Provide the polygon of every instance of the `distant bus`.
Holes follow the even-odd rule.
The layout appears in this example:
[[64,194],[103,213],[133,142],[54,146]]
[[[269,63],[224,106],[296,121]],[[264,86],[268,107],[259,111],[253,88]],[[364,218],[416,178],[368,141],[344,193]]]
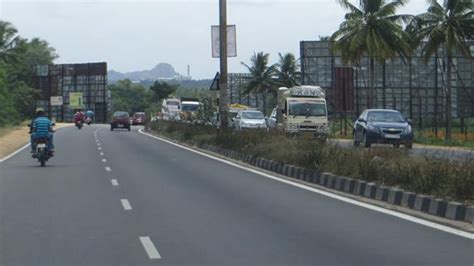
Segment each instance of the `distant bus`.
[[180,114],[179,116],[180,110],[180,99],[170,98],[168,99],[163,100],[162,107],[161,115],[163,120],[170,120],[174,121],[176,120],[180,120]]

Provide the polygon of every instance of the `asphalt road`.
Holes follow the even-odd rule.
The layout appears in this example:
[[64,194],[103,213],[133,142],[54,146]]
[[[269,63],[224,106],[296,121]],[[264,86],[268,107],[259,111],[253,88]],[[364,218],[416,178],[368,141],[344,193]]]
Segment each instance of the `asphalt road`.
[[290,265],[304,264],[313,265],[474,265],[474,244],[473,240],[331,198],[258,175],[143,135],[135,130],[110,132],[107,126],[93,125],[80,131],[74,128],[60,129],[56,134],[56,156],[42,169],[26,150],[0,164],[0,265],[142,265],[165,264]]

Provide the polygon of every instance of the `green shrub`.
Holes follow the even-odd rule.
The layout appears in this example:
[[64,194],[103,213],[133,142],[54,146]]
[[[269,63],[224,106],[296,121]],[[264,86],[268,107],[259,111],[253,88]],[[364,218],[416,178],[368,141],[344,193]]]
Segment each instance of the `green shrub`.
[[449,199],[468,201],[474,201],[474,160],[454,161],[417,156],[409,156],[407,150],[379,147],[369,149],[359,148],[342,148],[324,144],[317,141],[288,136],[280,132],[250,131],[239,132],[230,130],[225,132],[220,132],[215,128],[208,126],[165,121],[160,120],[149,125],[152,130],[168,137],[194,145],[208,144],[268,159],[324,172],[331,172],[338,175],[342,175],[390,186],[397,186],[403,189],[418,193],[429,194]]

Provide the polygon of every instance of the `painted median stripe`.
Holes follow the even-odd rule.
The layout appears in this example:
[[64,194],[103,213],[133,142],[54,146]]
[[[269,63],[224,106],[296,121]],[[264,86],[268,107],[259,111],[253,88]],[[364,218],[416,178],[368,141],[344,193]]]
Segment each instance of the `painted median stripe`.
[[352,199],[332,193],[323,190],[286,179],[282,178],[247,167],[203,152],[198,151],[150,134],[143,131],[143,129],[139,129],[139,133],[158,140],[203,156],[250,172],[270,179],[296,187],[322,195],[338,200],[354,205],[389,215],[408,221],[419,224],[442,231],[470,239],[474,240],[474,234],[461,230],[440,224],[419,218],[395,211],[387,209]]
[[123,205],[124,210],[132,210],[132,208],[130,202],[126,199],[121,199],[122,207]]
[[111,179],[111,182],[113,186],[119,186],[118,181],[115,179]]
[[150,237],[144,236],[140,237],[139,236],[140,241],[144,248],[150,260],[151,259],[160,259],[162,258],[155,246],[151,240]]

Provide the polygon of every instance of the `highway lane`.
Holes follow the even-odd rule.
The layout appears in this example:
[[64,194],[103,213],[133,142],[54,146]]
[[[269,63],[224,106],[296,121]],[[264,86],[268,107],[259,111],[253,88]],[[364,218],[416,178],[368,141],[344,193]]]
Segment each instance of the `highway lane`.
[[[139,134],[136,130],[110,132],[107,126],[91,126],[79,131],[73,128],[63,129],[56,134],[57,156],[43,170],[25,151],[0,165],[0,265],[31,264],[99,264],[103,265],[192,264],[308,264],[312,265],[325,264],[386,264],[397,265],[408,264],[447,265],[458,264],[473,265],[474,241],[330,198],[260,176]],[[97,141],[93,135],[97,130]]]

